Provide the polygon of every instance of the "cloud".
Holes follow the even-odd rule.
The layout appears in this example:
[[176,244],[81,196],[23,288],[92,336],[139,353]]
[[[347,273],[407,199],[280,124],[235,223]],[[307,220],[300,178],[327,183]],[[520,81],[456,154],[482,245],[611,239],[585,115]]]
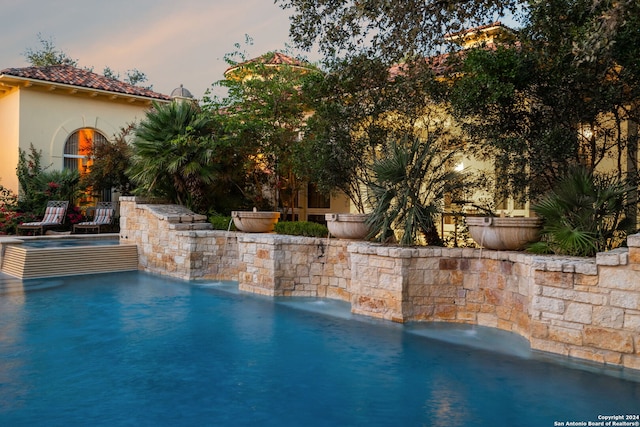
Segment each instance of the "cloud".
[[108,2],[60,0],[53,2],[0,0],[0,9],[5,17],[12,17],[5,20],[3,43],[0,49],[0,68],[26,66],[24,59],[20,54],[28,47],[35,49],[39,48],[36,36],[39,32],[46,38],[52,37],[57,48],[61,49],[74,59],[78,59],[80,66],[94,67],[95,71],[101,73],[106,65],[122,75],[134,68],[146,73],[155,90],[167,93],[182,83],[198,97],[202,96],[211,83],[221,79],[227,66],[223,60],[225,54],[234,50],[234,43],[244,43],[246,33],[254,39],[254,45],[246,48],[250,56],[257,56],[271,50],[283,49],[288,41],[288,11],[284,11],[270,1],[260,0],[184,0],[177,2],[170,0],[112,0]]

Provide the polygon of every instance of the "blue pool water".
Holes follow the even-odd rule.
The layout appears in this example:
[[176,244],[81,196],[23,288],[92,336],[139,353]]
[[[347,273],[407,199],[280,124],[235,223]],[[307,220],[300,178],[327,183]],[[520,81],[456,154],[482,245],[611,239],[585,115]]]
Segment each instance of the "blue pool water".
[[25,247],[36,248],[49,248],[72,247],[84,246],[107,245],[119,245],[119,239],[115,238],[85,239],[74,239],[66,238],[64,239],[41,239],[25,240],[21,245]]
[[[190,283],[135,272],[26,282],[27,293],[13,287],[0,296],[0,426],[510,426],[554,426],[554,422],[597,421],[599,415],[639,414],[640,410],[640,382],[568,367],[538,359],[523,349],[521,339],[506,340],[481,328],[428,328],[424,325],[397,325],[351,316],[343,303],[309,299],[276,300],[238,293],[233,284]],[[514,350],[505,354],[461,344],[475,341]]]

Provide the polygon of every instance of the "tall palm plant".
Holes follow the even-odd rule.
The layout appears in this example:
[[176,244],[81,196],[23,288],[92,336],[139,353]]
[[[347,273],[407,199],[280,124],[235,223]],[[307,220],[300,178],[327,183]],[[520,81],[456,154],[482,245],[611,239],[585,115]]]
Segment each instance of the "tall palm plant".
[[369,217],[369,223],[372,229],[371,235],[381,240],[387,239],[396,233],[400,235],[398,241],[400,245],[412,245],[422,242],[434,245],[442,245],[442,241],[437,231],[437,218],[442,211],[444,195],[463,185],[463,175],[453,169],[453,162],[459,150],[445,145],[439,132],[431,132],[425,140],[414,136],[390,142],[387,155],[373,164],[374,181],[369,187],[373,209]]
[[212,162],[214,151],[212,140],[212,120],[210,116],[201,112],[200,108],[192,103],[175,101],[168,104],[155,103],[154,107],[136,129],[133,144],[133,154],[132,165],[129,171],[131,178],[137,185],[137,194],[146,194],[166,198],[172,202],[185,205],[200,212],[207,207],[207,186],[213,182],[215,175],[215,166]]

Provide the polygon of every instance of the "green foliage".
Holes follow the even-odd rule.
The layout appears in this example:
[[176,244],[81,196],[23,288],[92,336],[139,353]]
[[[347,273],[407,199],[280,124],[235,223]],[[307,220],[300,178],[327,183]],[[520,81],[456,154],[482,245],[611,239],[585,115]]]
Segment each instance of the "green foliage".
[[208,187],[215,179],[215,165],[212,161],[215,153],[212,137],[212,121],[210,116],[202,113],[196,105],[189,102],[174,102],[166,104],[154,103],[154,107],[136,129],[133,144],[133,155],[128,175],[137,186],[135,193],[164,198],[171,202],[187,206],[195,211],[202,212],[208,210],[210,203]]
[[82,185],[91,189],[95,195],[101,194],[105,190],[115,190],[119,192],[123,195],[130,195],[133,189],[133,184],[126,172],[130,166],[131,161],[132,149],[126,139],[134,128],[134,125],[130,125],[125,128],[122,128],[119,134],[115,136],[113,141],[108,141],[102,144],[96,144],[91,147],[91,151],[87,154],[92,158],[93,162],[88,173],[81,178]]
[[300,144],[301,150],[307,151],[306,175],[312,177],[314,183],[322,193],[330,193],[339,190],[346,194],[359,212],[365,212],[367,199],[366,188],[372,179],[371,164],[383,155],[388,140],[396,135],[412,134],[423,125],[424,118],[435,110],[433,100],[439,96],[441,85],[424,60],[404,62],[401,74],[398,69],[378,59],[358,56],[337,64],[326,76],[308,80],[304,88],[314,112],[307,122],[304,133],[306,137]]
[[515,7],[523,3],[515,0],[441,1],[407,0],[399,1],[379,0],[357,1],[315,0],[275,0],[284,9],[292,9],[290,33],[297,46],[307,50],[317,45],[328,60],[344,55],[349,56],[364,53],[373,53],[395,61],[411,56],[426,56],[431,54],[442,41],[443,33],[461,31],[463,25],[486,24],[490,17],[500,16],[508,11],[515,12]]
[[327,237],[328,233],[327,227],[321,224],[312,222],[298,221],[283,221],[275,224],[275,232],[279,234],[312,237]]
[[68,200],[72,206],[76,199],[80,196],[84,189],[80,184],[80,174],[78,170],[64,169],[62,170],[47,170],[42,172],[36,177],[35,182],[39,194],[43,196],[45,203],[49,200]]
[[15,234],[17,225],[24,221],[24,215],[18,211],[18,197],[11,190],[0,185],[0,234]]
[[457,153],[456,148],[446,143],[446,137],[442,130],[432,132],[424,139],[413,137],[391,142],[385,157],[374,163],[373,168],[375,180],[370,186],[372,197],[371,203],[374,208],[370,214],[368,222],[372,227],[371,236],[376,236],[378,240],[385,241],[397,230],[400,234],[398,241],[400,245],[414,245],[420,243],[435,245],[444,245],[437,232],[437,220],[441,212],[445,194],[450,193],[462,185],[462,174],[453,170],[453,161]]
[[[17,173],[21,191],[20,197],[17,202],[17,210],[23,215],[8,215],[14,223],[13,230],[15,232],[15,224],[22,222],[33,220],[43,215],[48,201],[53,200],[64,200],[69,201],[71,206],[79,195],[84,191],[84,187],[80,184],[80,171],[67,169],[61,170],[48,170],[42,167],[41,160],[42,154],[31,145],[29,153],[19,150],[19,160],[17,168]],[[75,218],[73,209],[69,209],[68,215],[70,219]],[[13,209],[7,209],[5,203],[5,211]]]
[[616,177],[596,175],[582,168],[573,168],[559,183],[556,188],[534,205],[533,210],[544,219],[543,240],[530,250],[538,252],[580,256],[593,256],[598,252],[609,250],[621,245],[633,226],[624,216],[627,197],[631,188]]
[[208,220],[213,226],[214,230],[228,230],[235,231],[236,229],[231,217],[223,215],[216,213],[209,216]]
[[31,144],[28,152],[19,149],[19,159],[16,171],[20,188],[20,192],[21,196],[19,202],[20,209],[27,212],[35,210],[40,211],[45,209],[41,205],[42,198],[39,192],[37,181],[38,176],[44,171],[41,160],[42,156],[42,152],[38,150]]
[[27,48],[23,54],[28,62],[33,66],[39,66],[64,65],[77,66],[77,60],[72,59],[63,51],[56,48],[52,38],[45,39],[40,32],[36,35],[41,46],[38,50]]
[[[139,86],[149,90],[153,90],[153,85],[143,86],[141,84],[149,80],[146,74],[136,69],[131,70],[127,70],[126,75],[124,82],[135,86]],[[107,65],[103,70],[102,74],[106,77],[118,80],[120,80],[120,74],[109,67]]]
[[[637,60],[640,35],[636,30],[640,23],[638,3],[614,6],[609,2],[555,0],[551,2],[528,2],[526,26],[518,33],[518,43],[506,43],[490,50],[483,46],[467,51],[462,58],[463,66],[451,68],[453,84],[450,96],[455,115],[462,120],[470,142],[469,151],[477,158],[496,162],[496,187],[502,192],[497,196],[533,199],[554,188],[557,179],[572,166],[583,165],[591,172],[612,159],[618,159],[614,167],[620,178],[626,166],[623,161],[627,147],[638,143],[622,131],[626,121],[640,122],[638,108],[629,108],[640,96],[640,64]],[[614,39],[609,42],[603,39],[588,47],[584,41],[589,40],[595,43],[595,35],[606,33]],[[609,31],[599,26],[613,20],[618,27]],[[609,16],[611,9],[623,15]],[[600,53],[597,57],[593,56],[594,49]]]
[[[238,151],[244,163],[240,165],[245,177],[241,187],[245,197],[250,200],[250,206],[271,210],[281,207],[285,210],[294,207],[296,193],[301,189],[306,177],[300,175],[299,164],[307,161],[306,155],[297,148],[307,108],[304,97],[300,89],[305,79],[320,72],[317,68],[307,63],[273,65],[269,63],[277,53],[271,52],[251,61],[244,61],[244,54],[236,52],[225,57],[231,67],[224,79],[213,84],[227,90],[224,98],[205,98],[203,107],[218,116],[225,131],[225,137]],[[239,58],[243,63],[234,59]]]

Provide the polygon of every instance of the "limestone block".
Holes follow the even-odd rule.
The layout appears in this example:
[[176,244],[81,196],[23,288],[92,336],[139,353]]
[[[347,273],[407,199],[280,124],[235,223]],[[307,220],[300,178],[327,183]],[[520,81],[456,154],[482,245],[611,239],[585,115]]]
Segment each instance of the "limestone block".
[[464,323],[468,323],[472,324],[476,322],[477,317],[476,313],[472,312],[462,311],[458,311],[456,317],[456,319],[463,322]]
[[618,308],[607,306],[594,306],[593,309],[593,325],[602,327],[609,328],[619,329],[623,327],[624,321],[624,310]]
[[606,288],[625,290],[640,291],[640,271],[620,268],[608,268],[599,275],[599,286]]
[[634,349],[632,335],[628,333],[596,327],[586,327],[584,333],[584,345],[604,349],[615,351],[622,353],[633,353]]
[[584,324],[592,324],[593,307],[592,305],[572,302],[567,305],[566,310],[564,314],[564,318],[566,321],[579,323]]
[[531,338],[530,342],[532,349],[542,351],[563,355],[568,356],[569,352],[569,347],[564,343],[556,342],[545,339]]
[[559,271],[548,271],[542,272],[537,270],[534,275],[534,280],[536,284],[544,286],[550,286],[569,289],[573,288],[574,280],[574,274],[568,273],[563,273]]
[[636,310],[640,310],[640,292],[634,292],[612,291],[610,295],[610,302],[612,306],[620,307],[625,308]]
[[532,307],[537,310],[545,312],[563,314],[565,310],[565,305],[564,301],[558,299],[545,297],[541,296],[535,296],[532,301]]
[[477,316],[478,325],[483,326],[493,327],[497,327],[498,323],[498,318],[495,314],[487,313],[478,313]]
[[620,364],[622,359],[621,353],[607,351],[603,350],[596,350],[588,348],[578,347],[571,347],[569,352],[569,356],[572,357],[588,360],[599,363]]
[[462,286],[464,289],[471,290],[477,290],[479,286],[479,278],[478,274],[467,271],[463,276],[462,279]]
[[458,308],[454,305],[450,305],[438,304],[435,308],[433,316],[435,320],[451,320],[456,319],[457,312]]
[[511,319],[511,315],[512,309],[509,307],[501,306],[497,306],[496,309],[496,315],[498,316],[499,320],[509,320]]
[[634,247],[635,248],[640,247],[640,234],[635,234],[627,236],[627,246],[630,248]]
[[639,314],[635,314],[625,313],[624,318],[624,323],[623,325],[625,330],[629,330],[635,332],[635,333],[640,335],[640,312]]
[[633,369],[640,370],[640,356],[628,355],[623,355],[622,360],[622,364],[624,367]]
[[458,261],[457,259],[445,258],[441,258],[439,262],[439,269],[442,270],[456,270],[458,267]]
[[[631,247],[630,245],[628,255],[628,260],[629,264],[640,264],[640,247]],[[629,242],[629,238],[632,236],[628,236],[628,240]]]
[[581,331],[554,326],[549,326],[548,338],[553,341],[569,344],[581,346],[582,344],[582,335]]

